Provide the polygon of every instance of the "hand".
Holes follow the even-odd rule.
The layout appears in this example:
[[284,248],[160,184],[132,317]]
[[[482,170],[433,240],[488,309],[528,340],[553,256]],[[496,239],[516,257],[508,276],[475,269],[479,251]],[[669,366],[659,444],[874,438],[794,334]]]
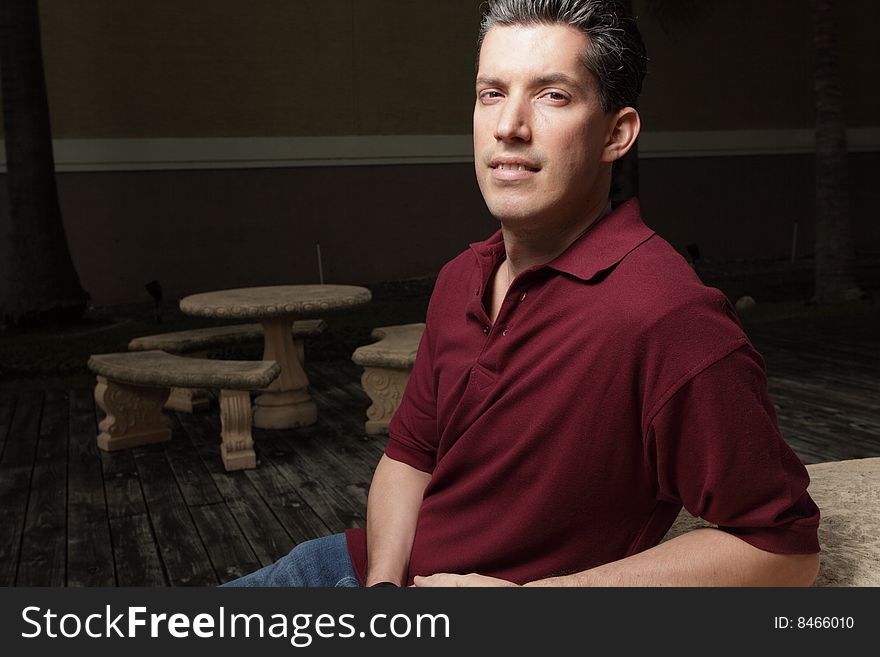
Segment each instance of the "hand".
[[502,579],[475,574],[470,574],[464,575],[444,573],[440,573],[429,576],[415,576],[413,586],[418,587],[515,587],[519,585],[512,582]]

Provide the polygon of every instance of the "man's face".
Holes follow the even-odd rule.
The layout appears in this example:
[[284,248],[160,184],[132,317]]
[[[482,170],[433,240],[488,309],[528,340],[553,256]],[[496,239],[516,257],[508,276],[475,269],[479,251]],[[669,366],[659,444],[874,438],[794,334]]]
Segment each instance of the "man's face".
[[481,50],[476,85],[477,96],[474,114],[474,149],[477,180],[490,212],[506,226],[533,229],[569,226],[583,220],[586,213],[607,201],[607,157],[604,151],[611,132],[614,117],[600,109],[597,82],[580,60],[589,38],[572,27],[560,25],[494,27],[485,35]]

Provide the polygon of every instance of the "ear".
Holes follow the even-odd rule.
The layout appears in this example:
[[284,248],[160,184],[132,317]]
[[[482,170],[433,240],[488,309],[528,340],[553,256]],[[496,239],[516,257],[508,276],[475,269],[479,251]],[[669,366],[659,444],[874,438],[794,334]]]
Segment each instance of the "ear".
[[609,136],[602,154],[602,162],[612,162],[624,156],[630,149],[634,143],[640,131],[640,118],[638,113],[633,107],[625,107],[612,114]]

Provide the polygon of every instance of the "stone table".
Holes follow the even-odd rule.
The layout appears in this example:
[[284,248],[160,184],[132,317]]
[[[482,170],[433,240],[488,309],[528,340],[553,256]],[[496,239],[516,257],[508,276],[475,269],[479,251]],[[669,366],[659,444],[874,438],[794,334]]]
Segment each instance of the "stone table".
[[297,316],[362,305],[372,300],[370,291],[364,287],[341,285],[281,285],[215,291],[187,296],[180,301],[180,310],[189,315],[219,319],[246,319],[257,320],[263,325],[264,341],[264,360],[275,360],[281,367],[281,375],[255,399],[254,426],[268,429],[291,428],[313,424],[317,419],[317,411],[308,391],[309,383],[291,336],[291,325]]

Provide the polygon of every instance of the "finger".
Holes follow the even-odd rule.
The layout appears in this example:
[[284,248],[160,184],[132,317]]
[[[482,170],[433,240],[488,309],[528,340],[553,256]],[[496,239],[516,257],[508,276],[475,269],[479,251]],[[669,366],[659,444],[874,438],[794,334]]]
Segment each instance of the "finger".
[[444,573],[427,576],[414,576],[414,586],[419,587],[435,587],[452,586],[455,584],[450,580],[454,580],[454,576]]

